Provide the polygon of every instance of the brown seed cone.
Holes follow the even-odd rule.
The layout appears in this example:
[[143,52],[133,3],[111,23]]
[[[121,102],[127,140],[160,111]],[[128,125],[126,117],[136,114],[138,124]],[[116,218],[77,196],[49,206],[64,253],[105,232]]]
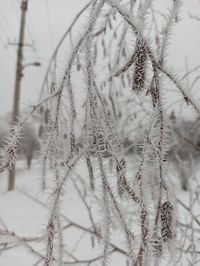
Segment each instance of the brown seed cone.
[[167,201],[163,203],[160,208],[161,218],[161,235],[163,242],[167,242],[172,239],[174,238],[173,225],[173,216],[174,210],[172,204],[168,201]]
[[141,92],[144,86],[145,79],[146,73],[146,64],[147,56],[146,49],[145,45],[142,40],[138,39],[136,44],[135,59],[135,67],[133,81],[133,90],[137,93]]

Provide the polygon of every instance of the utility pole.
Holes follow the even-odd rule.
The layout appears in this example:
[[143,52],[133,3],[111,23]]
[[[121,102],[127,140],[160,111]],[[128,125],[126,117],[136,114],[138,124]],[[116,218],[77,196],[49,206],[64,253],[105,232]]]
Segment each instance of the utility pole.
[[[19,40],[17,54],[16,73],[15,79],[14,96],[13,106],[12,119],[11,123],[14,124],[18,123],[19,115],[19,110],[20,90],[21,86],[22,70],[23,51],[24,43],[25,23],[26,14],[28,2],[28,0],[22,0],[21,5],[21,19],[20,23]],[[10,170],[9,171],[8,190],[12,190],[14,189],[15,181],[15,170],[16,166],[14,161],[13,163]]]

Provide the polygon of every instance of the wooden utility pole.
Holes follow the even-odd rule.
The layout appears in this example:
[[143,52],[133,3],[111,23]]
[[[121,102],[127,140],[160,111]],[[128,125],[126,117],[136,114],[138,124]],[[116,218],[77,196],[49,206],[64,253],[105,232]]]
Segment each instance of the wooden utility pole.
[[[21,19],[20,23],[19,40],[17,54],[16,72],[15,81],[14,95],[13,108],[11,124],[15,124],[18,122],[19,116],[19,110],[20,90],[21,86],[22,70],[23,51],[24,43],[25,23],[26,12],[27,10],[28,0],[22,0],[21,5]],[[16,166],[14,161],[11,168],[9,171],[8,190],[12,190],[14,189],[15,181],[15,170]]]

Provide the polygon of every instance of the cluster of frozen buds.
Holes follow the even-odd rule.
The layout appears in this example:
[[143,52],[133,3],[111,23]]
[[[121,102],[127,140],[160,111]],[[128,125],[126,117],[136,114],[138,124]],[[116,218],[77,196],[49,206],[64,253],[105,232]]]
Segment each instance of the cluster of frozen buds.
[[144,42],[142,39],[138,38],[136,42],[135,59],[135,66],[133,80],[133,90],[137,93],[141,92],[144,86],[145,79],[146,73],[146,64],[147,56],[146,47]]
[[162,204],[160,209],[161,219],[161,234],[163,242],[168,242],[168,241],[173,239],[174,237],[173,222],[173,218],[174,210],[172,204],[168,201],[167,201]]

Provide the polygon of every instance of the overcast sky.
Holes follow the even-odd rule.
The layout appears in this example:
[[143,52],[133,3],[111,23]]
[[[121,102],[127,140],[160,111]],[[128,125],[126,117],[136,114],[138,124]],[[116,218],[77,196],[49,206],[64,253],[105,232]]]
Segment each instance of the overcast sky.
[[[37,100],[39,92],[48,61],[57,43],[77,13],[88,1],[86,0],[29,0],[28,7],[25,39],[25,43],[30,44],[35,41],[36,52],[33,48],[26,47],[24,50],[24,63],[29,63],[37,61],[41,62],[42,67],[28,67],[24,69],[24,78],[22,79],[21,108],[28,103],[31,103]],[[15,76],[16,56],[16,47],[8,44],[10,42],[17,42],[19,33],[20,11],[21,13],[20,6],[21,0],[0,0],[0,116],[11,109],[12,105],[13,92]]]
[[[34,103],[37,99],[47,65],[50,57],[57,43],[77,13],[88,1],[86,0],[29,0],[27,18],[25,39],[25,43],[30,44],[34,41],[35,43],[32,48],[28,47],[24,48],[24,63],[29,63],[37,61],[41,62],[42,67],[28,67],[24,69],[24,76],[22,80],[21,109],[28,104]],[[20,11],[20,0],[0,0],[0,116],[11,110],[15,75],[16,55],[16,47],[8,43],[12,42],[17,42],[19,33]],[[186,19],[180,22],[172,36],[172,44],[170,47],[171,59],[175,63],[175,67],[183,70],[184,66],[185,55],[188,57],[189,66],[192,68],[200,63],[200,23],[188,18],[187,14],[190,12],[200,16],[200,5],[197,0],[184,0],[184,4],[181,15]],[[164,0],[159,0],[158,10]]]

